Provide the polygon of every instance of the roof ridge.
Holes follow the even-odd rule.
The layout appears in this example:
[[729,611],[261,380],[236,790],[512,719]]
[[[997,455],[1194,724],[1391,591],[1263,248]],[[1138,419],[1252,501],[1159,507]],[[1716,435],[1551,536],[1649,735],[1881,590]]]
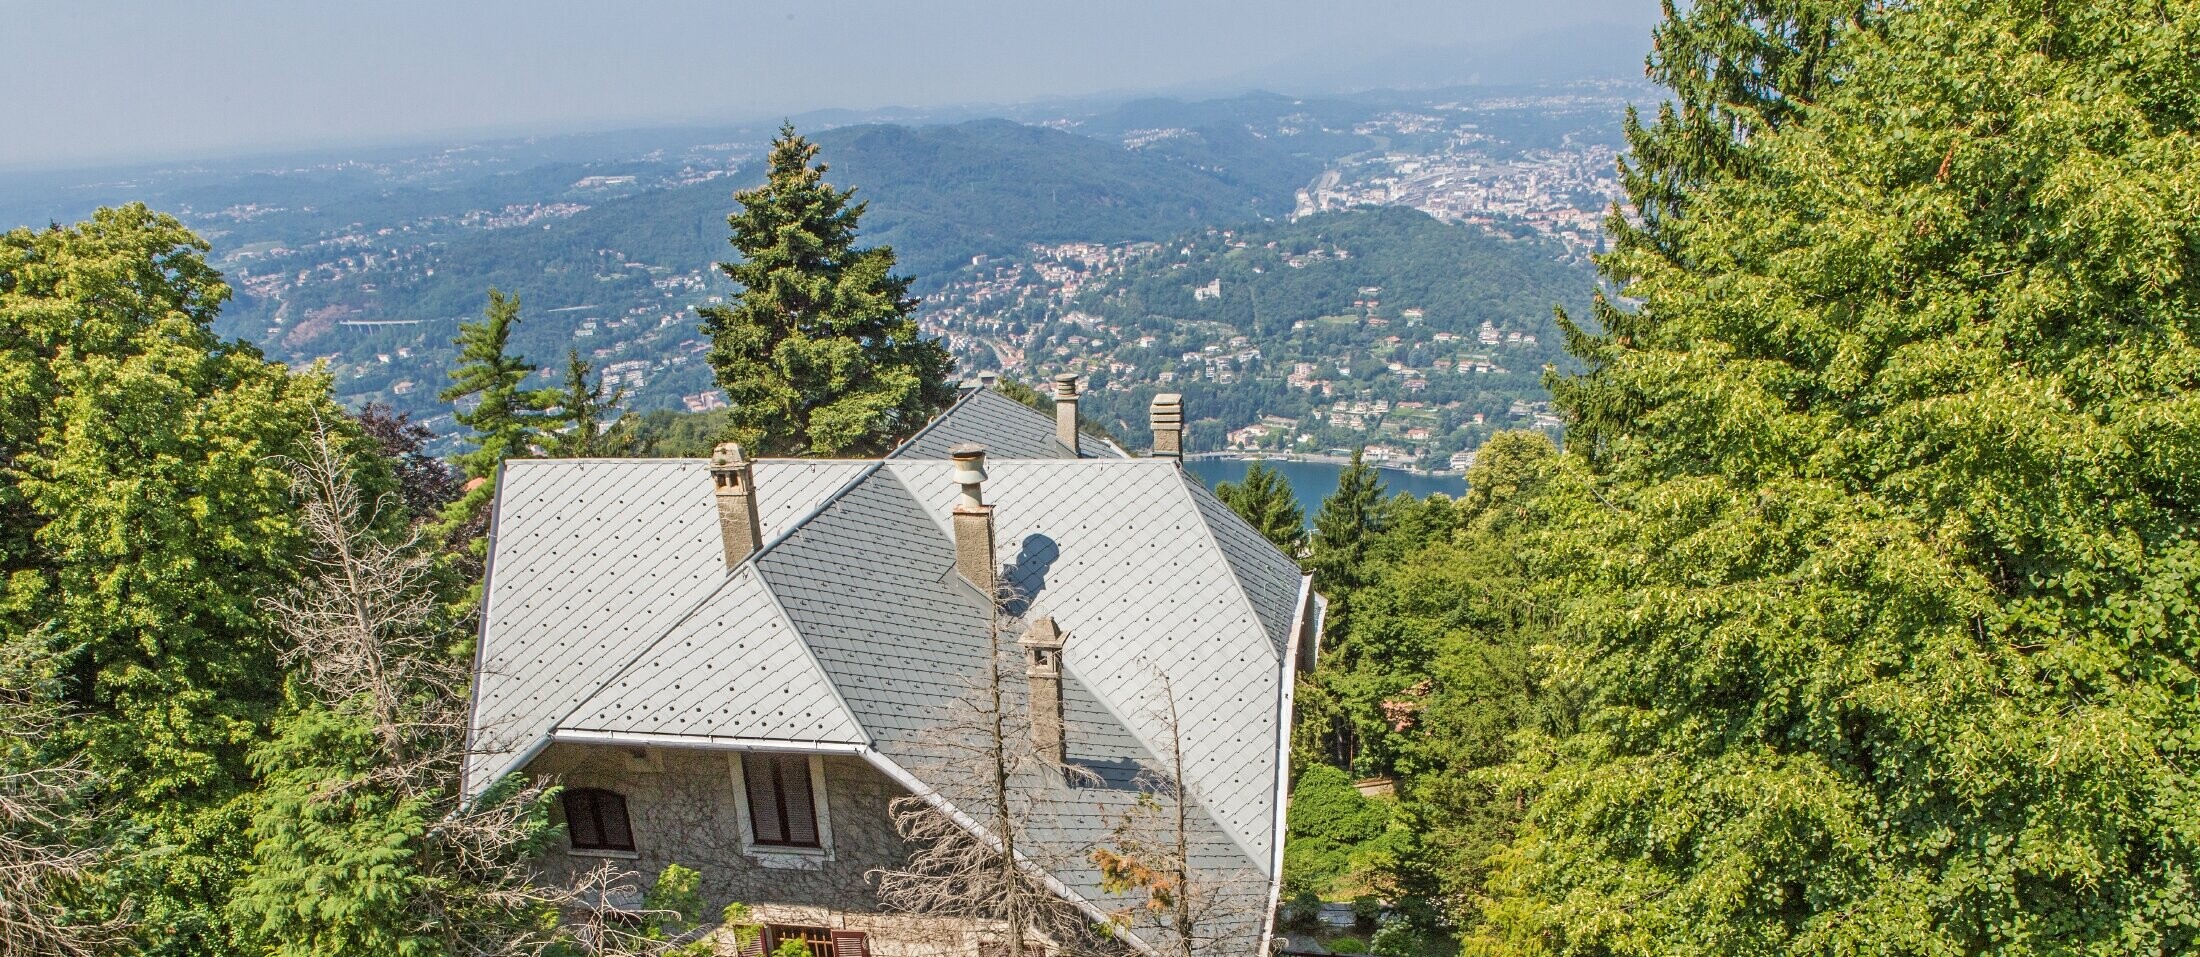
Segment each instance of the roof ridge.
[[743,564],[753,565],[758,558],[768,553],[798,530],[819,516],[823,511],[884,467],[887,460],[808,460],[797,459],[788,461],[864,462],[866,467],[847,480],[838,488],[821,498],[811,509],[788,522],[780,531],[767,541],[760,543],[759,547],[743,560]]
[[903,450],[910,447],[944,422],[951,412],[974,399],[977,394],[988,390],[981,387],[964,391],[956,400],[938,412],[920,428],[911,434],[887,452],[883,458],[892,458]]
[[[1256,623],[1265,634],[1266,624],[1260,621],[1259,607],[1255,603],[1240,571],[1230,559],[1230,551],[1215,534],[1213,527],[1206,518],[1206,510],[1201,508],[1198,499],[1201,493],[1205,493],[1224,506],[1222,510],[1233,520],[1237,521],[1256,538],[1269,547],[1275,547],[1270,542],[1216,495],[1206,488],[1203,482],[1180,467],[1177,471],[1178,482],[1201,518],[1199,525],[1209,544],[1222,559],[1238,598],[1247,610],[1253,614]],[[1288,651],[1278,654],[1278,663],[1288,655]],[[1272,641],[1265,646],[1274,648]]]

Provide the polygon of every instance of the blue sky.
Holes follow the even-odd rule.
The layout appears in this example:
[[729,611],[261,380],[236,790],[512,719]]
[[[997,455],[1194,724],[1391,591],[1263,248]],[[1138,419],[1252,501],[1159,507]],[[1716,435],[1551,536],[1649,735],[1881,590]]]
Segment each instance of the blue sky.
[[1266,0],[1260,3],[1192,0],[826,0],[808,3],[401,0],[177,3],[0,0],[1,167],[58,167],[94,162],[408,139],[449,133],[608,129],[662,123],[749,120],[831,107],[930,106],[1120,92],[1261,86],[1299,93],[1340,82],[1327,61],[1379,62],[1390,50],[1497,49],[1511,41],[1561,45],[1575,30],[1648,30],[1657,0]]

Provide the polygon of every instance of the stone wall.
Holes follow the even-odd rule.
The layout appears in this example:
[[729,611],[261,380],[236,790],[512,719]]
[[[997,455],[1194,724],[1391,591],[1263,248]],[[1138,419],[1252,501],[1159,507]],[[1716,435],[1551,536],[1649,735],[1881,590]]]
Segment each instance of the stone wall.
[[[836,910],[875,911],[878,903],[866,875],[873,868],[900,864],[908,855],[889,818],[889,802],[906,792],[855,756],[824,756],[825,809],[831,832],[830,857],[744,851],[731,754],[717,751],[554,745],[529,766],[529,773],[553,775],[564,786],[605,788],[625,797],[636,849],[633,854],[573,850],[562,845],[546,853],[545,869],[563,879],[611,860],[640,874],[644,885],[670,863],[697,869],[712,915],[730,901],[821,906]],[[562,822],[562,810],[554,810],[554,819]]]
[[[607,862],[635,873],[637,886],[645,887],[670,863],[697,869],[710,923],[729,902],[745,902],[759,923],[865,931],[873,957],[972,957],[992,928],[968,921],[933,919],[881,912],[868,872],[905,863],[908,851],[891,824],[889,803],[908,792],[856,756],[823,756],[825,822],[830,830],[830,857],[744,848],[733,756],[725,752],[666,748],[640,749],[559,744],[549,748],[527,767],[528,773],[551,776],[567,787],[603,788],[624,796],[636,849],[633,853],[572,850],[562,839],[544,858],[544,869],[553,880],[569,880]],[[553,809],[553,819],[562,824],[562,809]]]

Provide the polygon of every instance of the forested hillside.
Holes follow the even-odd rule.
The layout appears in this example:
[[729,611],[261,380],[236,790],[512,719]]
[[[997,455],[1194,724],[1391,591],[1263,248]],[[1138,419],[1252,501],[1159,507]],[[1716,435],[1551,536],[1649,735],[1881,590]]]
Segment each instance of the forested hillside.
[[[442,365],[457,318],[478,313],[485,289],[495,286],[521,294],[529,318],[514,335],[517,352],[548,363],[576,344],[608,363],[634,357],[653,367],[651,405],[709,387],[695,367],[663,366],[694,333],[693,304],[732,292],[710,265],[729,257],[725,223],[732,191],[757,181],[753,166],[687,185],[554,188],[575,210],[523,227],[452,233],[413,250],[364,234],[330,280],[245,284],[223,320],[223,332],[264,340],[271,355],[293,362],[339,351],[352,357],[383,355],[405,360],[356,365],[338,384],[345,394],[431,414],[420,368]],[[1220,138],[1202,148],[1198,163],[1069,133],[991,120],[936,127],[858,126],[829,131],[817,137],[836,184],[858,189],[858,200],[871,202],[864,241],[895,247],[901,268],[925,290],[979,255],[1018,253],[1034,242],[1155,240],[1192,228],[1288,213],[1291,189],[1319,167],[1248,137]],[[539,185],[582,172],[555,167],[518,177]],[[406,194],[396,193],[376,203],[402,209]]]
[[[1081,370],[1088,378],[1086,406],[1096,420],[1126,436],[1142,432],[1146,403],[1155,391],[1180,391],[1188,396],[1193,450],[1221,449],[1224,433],[1276,416],[1304,420],[1296,436],[1277,436],[1280,446],[1315,451],[1387,440],[1440,457],[1478,443],[1516,418],[1514,404],[1540,402],[1545,366],[1566,363],[1553,308],[1585,309],[1594,284],[1590,268],[1551,240],[1438,221],[1414,209],[1366,208],[1177,237],[1117,274],[1083,288],[1066,314],[1032,327],[1033,365],[1022,372],[1044,382],[1057,369]],[[1400,413],[1385,431],[1378,414],[1316,425],[1319,413],[1339,401],[1419,403],[1428,414]],[[1408,442],[1402,434],[1417,427],[1431,434]]]

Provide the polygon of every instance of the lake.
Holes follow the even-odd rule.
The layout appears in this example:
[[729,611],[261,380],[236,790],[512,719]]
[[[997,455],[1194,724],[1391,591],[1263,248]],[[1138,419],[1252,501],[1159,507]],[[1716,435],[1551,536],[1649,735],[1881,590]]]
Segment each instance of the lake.
[[[1323,500],[1334,491],[1344,468],[1344,464],[1271,460],[1267,463],[1280,473],[1292,489],[1310,525]],[[1376,472],[1386,489],[1386,496],[1404,491],[1418,497],[1440,492],[1454,498],[1462,496],[1467,488],[1463,477],[1432,477],[1379,468]],[[1211,488],[1220,482],[1240,482],[1252,463],[1248,460],[1194,460],[1183,463],[1186,469],[1196,475]]]

